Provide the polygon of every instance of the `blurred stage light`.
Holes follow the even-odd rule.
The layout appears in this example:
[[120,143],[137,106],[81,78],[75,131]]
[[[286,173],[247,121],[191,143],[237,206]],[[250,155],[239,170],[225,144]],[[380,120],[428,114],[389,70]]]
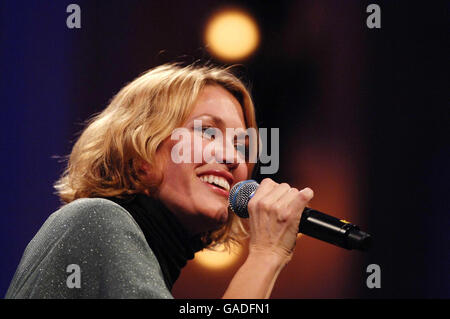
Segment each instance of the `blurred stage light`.
[[211,54],[220,59],[229,62],[238,61],[247,57],[255,51],[259,43],[260,37],[258,26],[254,19],[247,13],[239,9],[224,9],[212,16],[208,21],[205,32],[205,43]]
[[198,264],[207,268],[216,269],[225,268],[230,266],[238,260],[241,252],[241,246],[233,246],[231,253],[227,250],[225,250],[224,246],[220,244],[215,251],[206,249],[196,253],[194,260]]

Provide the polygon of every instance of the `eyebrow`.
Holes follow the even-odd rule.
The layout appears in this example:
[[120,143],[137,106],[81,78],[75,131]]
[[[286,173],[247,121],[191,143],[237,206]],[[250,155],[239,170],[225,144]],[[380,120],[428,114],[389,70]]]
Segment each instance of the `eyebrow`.
[[197,119],[201,117],[208,117],[212,119],[215,123],[222,124],[223,126],[224,122],[221,118],[220,118],[216,116],[206,113],[202,113],[204,114],[201,114],[197,116],[192,119],[193,120]]
[[[203,113],[191,119],[193,121],[199,118],[203,117],[207,117],[213,120],[214,123],[219,126],[220,125],[226,126],[225,125],[225,123],[221,118],[214,115],[212,115],[208,113]],[[235,136],[239,137],[246,134],[245,132],[240,132]],[[246,130],[246,128],[243,129]]]

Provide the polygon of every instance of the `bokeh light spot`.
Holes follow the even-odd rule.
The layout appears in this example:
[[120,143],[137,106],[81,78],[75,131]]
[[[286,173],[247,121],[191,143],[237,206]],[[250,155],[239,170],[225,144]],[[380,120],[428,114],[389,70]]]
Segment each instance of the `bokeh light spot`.
[[213,15],[207,23],[205,34],[205,39],[206,45],[210,52],[219,59],[226,61],[236,61],[244,59],[253,53],[259,44],[260,38],[259,30],[256,22],[249,14],[239,9],[225,9]]
[[241,250],[240,246],[233,246],[231,252],[226,249],[223,245],[220,245],[214,249],[216,250],[204,249],[201,251],[196,253],[194,261],[200,265],[204,267],[214,269],[218,269],[225,268],[230,266],[239,260],[239,255],[240,257]]

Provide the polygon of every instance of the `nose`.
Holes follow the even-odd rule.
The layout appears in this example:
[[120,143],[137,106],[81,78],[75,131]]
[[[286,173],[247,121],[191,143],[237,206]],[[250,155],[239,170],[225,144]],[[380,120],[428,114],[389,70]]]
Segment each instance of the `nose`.
[[229,170],[232,171],[238,167],[240,163],[239,161],[238,154],[237,150],[236,150],[232,141],[227,141],[225,138],[222,144],[216,140],[216,144],[214,150],[214,155],[216,162],[225,164]]

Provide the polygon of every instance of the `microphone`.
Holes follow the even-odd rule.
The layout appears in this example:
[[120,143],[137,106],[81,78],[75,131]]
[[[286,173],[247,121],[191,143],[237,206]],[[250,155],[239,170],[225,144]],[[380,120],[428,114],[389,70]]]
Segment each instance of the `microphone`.
[[[344,220],[333,217],[307,207],[306,207],[302,214],[299,226],[299,233],[304,234],[329,243],[349,250],[355,249],[363,251],[367,251],[371,247],[372,237],[367,233],[362,231],[356,226]],[[253,196],[259,185],[255,180],[247,180],[240,182],[233,186],[229,194],[229,207],[235,214],[242,218],[248,218],[247,204]]]

